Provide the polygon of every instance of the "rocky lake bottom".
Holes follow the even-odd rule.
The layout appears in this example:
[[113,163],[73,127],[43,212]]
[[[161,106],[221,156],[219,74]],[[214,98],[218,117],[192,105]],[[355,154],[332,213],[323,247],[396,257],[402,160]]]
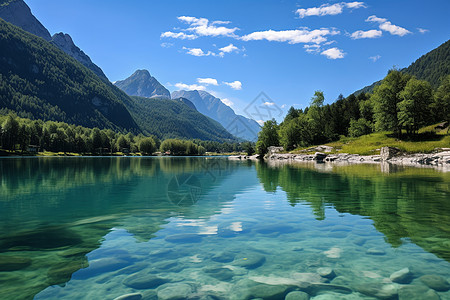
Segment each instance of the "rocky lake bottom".
[[[32,183],[29,191],[22,193],[25,188],[21,183],[10,181],[9,192],[3,194],[1,228],[11,231],[0,240],[0,296],[14,295],[14,299],[313,299],[450,299],[450,267],[449,186],[448,175],[432,170],[416,171],[410,168],[391,175],[362,172],[357,175],[347,168],[339,174],[319,172],[307,168],[286,166],[274,168],[249,162],[210,161],[200,158],[169,162],[155,159],[143,162],[113,158],[106,169],[99,171],[92,160],[59,160],[48,165],[30,160],[28,167],[41,168],[51,182],[29,177],[29,173],[15,174]],[[55,190],[59,180],[72,179],[77,172],[82,172],[77,182]],[[18,217],[27,218],[22,229],[14,229],[14,222]],[[103,181],[99,175],[112,174]],[[39,208],[31,212],[24,212],[34,206]]]

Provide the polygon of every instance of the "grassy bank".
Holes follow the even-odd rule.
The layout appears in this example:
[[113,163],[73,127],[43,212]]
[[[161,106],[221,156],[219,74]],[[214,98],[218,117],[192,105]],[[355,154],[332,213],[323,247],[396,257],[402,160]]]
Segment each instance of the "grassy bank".
[[[437,148],[450,148],[450,136],[447,132],[447,129],[436,131],[433,130],[435,125],[421,128],[418,135],[411,137],[404,135],[400,138],[395,137],[391,132],[379,132],[354,138],[347,137],[343,137],[338,141],[326,144],[336,149],[333,153],[345,153],[365,155],[370,155],[379,154],[380,148],[386,146],[399,148],[403,153],[431,153]],[[297,149],[292,153],[300,153],[302,149]]]

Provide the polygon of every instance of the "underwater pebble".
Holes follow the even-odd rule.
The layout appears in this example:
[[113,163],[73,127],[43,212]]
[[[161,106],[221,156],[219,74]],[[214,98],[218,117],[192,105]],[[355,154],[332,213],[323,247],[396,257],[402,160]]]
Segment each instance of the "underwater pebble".
[[420,277],[420,279],[424,284],[433,289],[437,291],[444,292],[450,290],[450,285],[448,281],[442,277],[437,275],[425,275]]
[[307,293],[300,291],[294,291],[289,293],[288,293],[285,298],[285,300],[309,300],[310,298],[310,297]]
[[216,254],[211,258],[211,259],[216,262],[226,263],[231,262],[234,260],[235,256],[236,255],[230,252],[221,252]]
[[413,274],[410,272],[409,268],[404,268],[400,270],[395,272],[390,275],[390,280],[393,282],[404,284],[410,283],[411,282],[413,278]]
[[336,277],[336,275],[333,269],[328,267],[317,268],[317,273],[321,276],[325,278],[331,279],[335,277]]
[[394,299],[397,297],[398,293],[397,286],[393,284],[368,283],[362,283],[355,286],[355,289],[359,292],[365,295],[378,298],[381,299]]
[[399,300],[425,300],[423,299],[430,300],[439,300],[440,298],[438,294],[434,291],[425,286],[409,285],[400,288],[398,292]]
[[264,255],[256,253],[245,253],[247,254],[242,254],[237,256],[233,262],[232,264],[235,266],[243,267],[249,269],[254,269],[259,267],[264,264],[266,259]]
[[132,293],[130,294],[126,294],[118,297],[113,300],[138,300],[142,299],[142,294],[138,293]]
[[157,295],[159,300],[179,300],[188,298],[188,297],[192,292],[192,288],[190,285],[182,283],[176,283],[172,284],[168,284],[164,286],[164,287],[157,291]]
[[146,274],[141,272],[130,276],[123,281],[123,283],[127,286],[131,288],[138,289],[150,289],[155,288],[163,284],[168,282],[168,280],[159,277],[151,274]]
[[366,254],[371,255],[384,255],[387,253],[383,250],[374,248],[369,248],[371,249],[366,250]]

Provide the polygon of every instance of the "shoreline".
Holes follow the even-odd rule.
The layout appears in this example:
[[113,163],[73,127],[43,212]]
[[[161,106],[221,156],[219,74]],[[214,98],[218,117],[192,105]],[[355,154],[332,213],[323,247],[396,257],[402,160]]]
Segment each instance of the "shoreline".
[[[400,154],[395,148],[383,147],[380,155],[364,155],[343,153],[329,154],[321,152],[317,152],[313,154],[270,153],[263,158],[269,164],[281,164],[301,162],[310,162],[345,165],[356,164],[388,164],[404,166],[433,168],[441,170],[445,172],[450,172],[450,150],[441,151],[436,153],[424,154],[425,153],[407,154]],[[240,160],[258,160],[258,156],[243,156],[230,156],[229,159]]]

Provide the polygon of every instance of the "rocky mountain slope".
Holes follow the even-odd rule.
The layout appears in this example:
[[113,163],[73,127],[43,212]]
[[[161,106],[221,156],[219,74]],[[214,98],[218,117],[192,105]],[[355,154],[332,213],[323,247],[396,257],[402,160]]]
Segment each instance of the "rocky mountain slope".
[[131,96],[137,96],[151,98],[162,98],[169,99],[171,98],[170,93],[163,85],[159,83],[157,79],[150,75],[149,70],[136,70],[131,76],[124,80],[115,82],[114,84],[121,89],[126,93]]
[[182,91],[176,91],[171,94],[173,99],[182,97],[191,101],[195,106],[199,112],[217,121],[229,131],[236,136],[245,140],[256,141],[258,132],[259,132],[260,128],[259,124],[255,121],[236,114],[233,109],[223,103],[220,99],[215,97],[207,92],[194,90],[190,91],[180,90]]
[[0,18],[2,18],[6,21],[21,28],[26,31],[55,44],[59,48],[91,70],[98,76],[104,80],[108,80],[106,76],[100,68],[92,62],[89,57],[73,43],[72,39],[68,34],[58,33],[52,37],[48,31],[36,18],[32,13],[31,10],[23,0],[0,0]]

